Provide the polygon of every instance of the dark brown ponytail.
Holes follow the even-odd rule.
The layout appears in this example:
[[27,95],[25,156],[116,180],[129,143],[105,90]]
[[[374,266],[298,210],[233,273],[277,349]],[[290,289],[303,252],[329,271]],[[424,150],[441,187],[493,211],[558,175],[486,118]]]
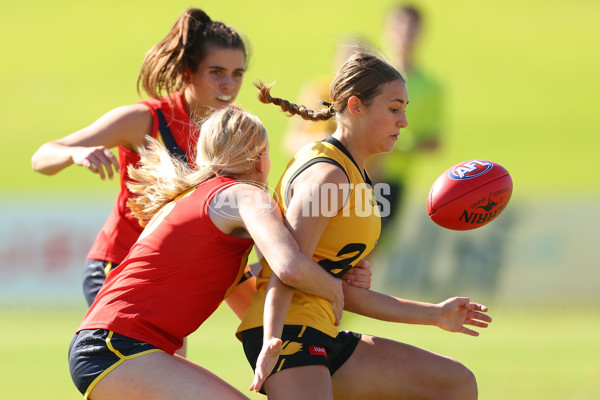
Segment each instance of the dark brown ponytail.
[[221,48],[231,48],[240,50],[247,56],[245,42],[237,32],[232,28],[219,21],[213,21],[203,10],[195,8],[189,8],[182,13],[166,36],[146,53],[137,81],[138,92],[142,89],[152,98],[160,98],[164,92],[169,95],[182,89],[188,82],[189,73],[195,72],[198,66],[206,57],[210,46]]

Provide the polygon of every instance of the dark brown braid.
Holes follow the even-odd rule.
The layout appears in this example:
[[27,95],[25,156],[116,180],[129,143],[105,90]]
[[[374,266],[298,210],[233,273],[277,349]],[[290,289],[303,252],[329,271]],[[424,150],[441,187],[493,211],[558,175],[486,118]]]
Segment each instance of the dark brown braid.
[[348,100],[353,96],[357,97],[367,106],[371,104],[373,100],[381,91],[384,84],[392,81],[399,80],[405,83],[406,81],[398,71],[388,63],[374,55],[361,51],[356,51],[339,70],[331,83],[330,92],[331,103],[324,103],[329,107],[318,111],[311,110],[304,106],[291,103],[287,100],[270,96],[271,85],[266,85],[262,80],[253,84],[259,89],[258,100],[265,104],[272,103],[279,106],[282,110],[290,115],[300,115],[303,119],[312,121],[327,120],[342,112],[346,109]]
[[259,90],[258,97],[259,101],[265,104],[271,103],[277,105],[285,112],[289,113],[289,116],[298,115],[304,119],[314,121],[327,120],[336,115],[332,108],[329,108],[317,111],[310,109],[303,105],[298,105],[287,100],[277,97],[272,97],[270,93],[273,84],[268,85],[261,81],[254,82],[254,84]]

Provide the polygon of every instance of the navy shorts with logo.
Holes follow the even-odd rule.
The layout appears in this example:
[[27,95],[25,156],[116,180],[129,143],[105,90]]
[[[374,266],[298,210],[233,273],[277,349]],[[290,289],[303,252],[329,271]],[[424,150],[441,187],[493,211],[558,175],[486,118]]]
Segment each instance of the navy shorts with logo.
[[72,379],[78,389],[86,399],[97,382],[125,360],[162,350],[150,344],[110,331],[102,329],[94,329],[90,330],[83,330],[75,334],[69,349],[69,367]]
[[[282,334],[282,348],[276,365],[271,373],[275,373],[285,369],[310,365],[323,365],[327,367],[332,375],[349,359],[360,341],[361,334],[349,331],[343,331],[333,338],[313,328],[299,325],[285,325]],[[243,346],[246,357],[254,371],[263,343],[263,327],[258,327],[241,332]],[[261,393],[265,393],[261,387]]]

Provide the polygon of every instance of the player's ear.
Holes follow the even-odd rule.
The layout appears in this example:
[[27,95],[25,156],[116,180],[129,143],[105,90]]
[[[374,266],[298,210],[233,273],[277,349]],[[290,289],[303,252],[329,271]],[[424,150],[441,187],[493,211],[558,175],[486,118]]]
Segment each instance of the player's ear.
[[348,110],[349,110],[351,114],[357,118],[361,117],[364,106],[361,100],[356,96],[352,96],[348,99],[347,104]]
[[256,161],[255,165],[255,169],[258,173],[262,174],[268,167],[266,160],[268,156],[269,155],[264,152],[262,152]]
[[255,169],[258,173],[262,173],[263,171],[263,158],[262,156],[258,158],[255,163]]

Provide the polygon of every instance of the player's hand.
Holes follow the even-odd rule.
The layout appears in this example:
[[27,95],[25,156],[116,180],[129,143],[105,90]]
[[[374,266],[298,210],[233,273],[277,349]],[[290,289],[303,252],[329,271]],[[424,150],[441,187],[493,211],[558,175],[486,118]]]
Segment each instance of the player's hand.
[[356,265],[343,275],[342,279],[346,283],[353,286],[366,289],[370,289],[371,283],[372,278],[371,265],[367,260],[361,259]]
[[448,331],[463,333],[472,336],[479,336],[478,332],[463,326],[468,325],[482,328],[486,328],[493,318],[483,313],[488,311],[488,308],[484,305],[472,302],[467,297],[455,297],[438,304],[439,310],[439,314],[436,320],[436,325],[441,328]]
[[257,360],[254,378],[249,390],[259,392],[265,381],[271,373],[275,366],[281,350],[282,342],[280,338],[271,338],[263,344],[263,346]]
[[89,169],[91,172],[99,174],[102,180],[105,180],[107,175],[112,180],[114,176],[114,172],[119,173],[120,169],[118,161],[112,152],[107,148],[103,146],[96,146],[92,147],[81,147],[77,148],[71,158],[72,158],[74,164],[82,166]]

